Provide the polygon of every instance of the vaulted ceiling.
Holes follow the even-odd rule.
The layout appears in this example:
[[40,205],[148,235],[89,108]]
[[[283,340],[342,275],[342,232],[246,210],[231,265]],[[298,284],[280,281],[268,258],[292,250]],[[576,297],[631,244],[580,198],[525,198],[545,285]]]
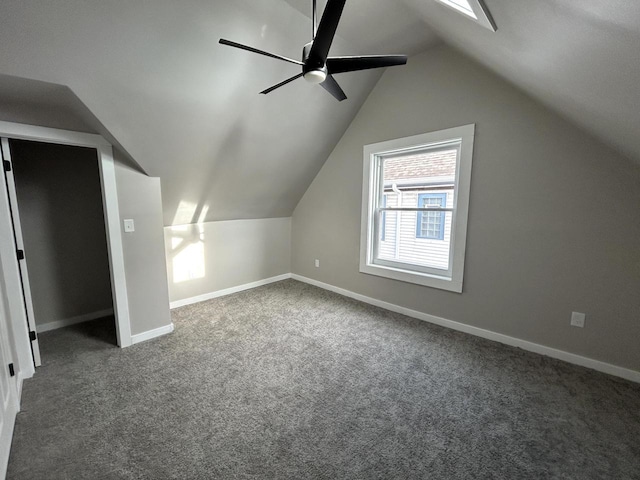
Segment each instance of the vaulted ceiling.
[[498,26],[498,32],[494,34],[459,15],[452,15],[433,1],[419,0],[401,0],[410,8],[447,43],[469,55],[545,104],[613,146],[626,155],[640,162],[640,136],[637,129],[640,121],[640,2],[626,0],[583,0],[579,1],[555,0],[485,0]]
[[[218,45],[220,36],[298,59],[303,45],[310,40],[310,0],[164,0],[125,2],[114,0],[8,0],[3,3],[0,22],[0,113],[11,111],[19,122],[21,105],[39,104],[42,111],[56,111],[42,121],[68,129],[73,112],[93,130],[108,136],[148,174],[162,178],[166,225],[205,220],[289,216],[382,73],[374,70],[337,76],[349,99],[339,104],[322,89],[299,80],[264,97],[257,92],[298,72],[296,66]],[[640,55],[640,4],[623,0],[568,2],[561,0],[485,0],[499,28],[495,34],[432,0],[348,0],[331,54],[417,53],[443,41],[459,49],[629,156],[640,161],[639,108]]]

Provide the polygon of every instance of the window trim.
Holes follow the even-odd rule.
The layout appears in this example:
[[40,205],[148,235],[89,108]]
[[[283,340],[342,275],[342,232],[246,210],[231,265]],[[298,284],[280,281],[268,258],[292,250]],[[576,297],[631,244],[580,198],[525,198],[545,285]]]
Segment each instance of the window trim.
[[[429,212],[417,212],[416,225],[416,238],[419,239],[440,241],[444,240],[446,216],[444,211],[439,213],[441,221],[440,222],[440,228],[436,237],[424,236],[422,234],[422,223],[424,220],[424,214]],[[446,209],[447,196],[447,192],[426,192],[418,194],[418,200],[417,204],[420,209],[422,199],[437,198],[442,199],[442,207]]]
[[474,16],[469,15],[466,9],[457,6],[449,0],[437,0],[437,3],[460,14],[464,15],[464,17],[473,21],[494,32],[497,32],[497,26],[491,14],[485,4],[483,0],[467,0],[473,12]]
[[[462,294],[466,245],[472,163],[475,132],[475,123],[458,127],[366,145],[363,149],[363,178],[360,255],[360,272],[364,273],[459,293]],[[386,155],[413,150],[420,146],[433,146],[450,143],[459,140],[461,144],[456,169],[456,183],[454,187],[454,200],[451,237],[451,252],[450,271],[439,274],[404,269],[378,263],[374,263],[376,240],[379,236],[379,221],[375,221],[376,209],[375,195],[381,195],[380,186],[379,158]]]
[[[386,234],[386,212],[381,213],[381,232],[380,241],[383,242],[387,240],[385,240]],[[388,195],[383,192],[382,201],[383,208],[387,206],[387,196]]]

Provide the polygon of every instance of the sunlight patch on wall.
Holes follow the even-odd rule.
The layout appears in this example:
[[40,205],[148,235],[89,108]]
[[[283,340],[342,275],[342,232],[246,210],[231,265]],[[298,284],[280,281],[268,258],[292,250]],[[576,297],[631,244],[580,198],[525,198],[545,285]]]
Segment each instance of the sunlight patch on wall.
[[175,225],[181,225],[190,224],[193,222],[195,213],[197,208],[197,204],[189,202],[182,200],[179,205],[174,216],[172,224]]
[[199,216],[198,221],[197,223],[200,224],[204,223],[207,215],[208,213],[209,207],[210,206],[205,204],[202,209]]
[[171,227],[171,241],[172,275],[173,283],[180,283],[205,277],[204,229],[202,225],[184,225]]

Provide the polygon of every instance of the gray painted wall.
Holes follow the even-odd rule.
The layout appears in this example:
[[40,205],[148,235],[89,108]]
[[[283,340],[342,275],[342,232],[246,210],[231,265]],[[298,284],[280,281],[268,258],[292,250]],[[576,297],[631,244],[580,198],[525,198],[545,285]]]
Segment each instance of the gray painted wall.
[[264,219],[215,222],[169,227],[165,227],[165,238],[169,283],[170,301],[181,300],[257,281],[291,272],[291,218]]
[[[169,309],[163,231],[160,179],[148,177],[139,172],[125,153],[115,146],[114,155],[116,167],[118,199],[121,218],[135,218],[137,231],[131,235],[123,235],[123,253],[125,257],[125,274],[127,281],[132,334],[136,334],[167,325],[171,322]],[[94,121],[79,114],[72,101],[65,100],[67,93],[62,92],[55,86],[41,82],[25,82],[19,95],[15,96],[15,102],[7,102],[7,96],[1,95],[8,88],[7,79],[0,76],[0,119],[5,121],[31,124],[63,129],[70,129],[105,134],[94,127]],[[26,97],[32,97],[36,103],[27,102]]]
[[11,122],[90,133],[99,134],[104,138],[120,153],[119,158],[120,162],[131,167],[136,170],[146,173],[98,119],[68,87],[53,83],[33,80],[0,74],[0,120]]
[[[477,64],[444,46],[411,58],[406,68],[386,72],[298,205],[292,217],[292,272],[409,308],[640,371],[640,248],[640,167],[584,133]],[[363,145],[471,123],[477,124],[473,167],[464,292],[457,294],[362,274],[358,272],[359,256]],[[570,315],[573,310],[587,313],[585,329],[569,327]],[[314,258],[321,260],[321,269],[314,268]]]
[[119,163],[116,166],[116,177],[121,221],[125,219],[133,219],[135,224],[135,233],[122,233],[125,269],[132,336],[171,324],[164,248],[162,206],[160,179],[147,176]]
[[12,140],[11,145],[17,193],[36,323],[40,325],[55,321],[63,320],[112,308],[112,301],[107,248],[97,156],[95,150],[81,148]]

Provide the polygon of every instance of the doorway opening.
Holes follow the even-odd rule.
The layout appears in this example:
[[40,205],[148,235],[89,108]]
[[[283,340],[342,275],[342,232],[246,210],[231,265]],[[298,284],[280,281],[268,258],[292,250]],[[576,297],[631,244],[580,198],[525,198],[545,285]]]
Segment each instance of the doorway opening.
[[12,341],[16,362],[16,376],[17,392],[21,390],[22,381],[34,375],[35,369],[40,363],[39,345],[31,295],[29,287],[21,228],[15,228],[14,216],[20,216],[17,207],[13,209],[11,203],[17,206],[17,202],[11,154],[10,141],[22,140],[64,146],[84,147],[93,153],[92,162],[97,159],[103,208],[103,219],[107,240],[110,280],[118,346],[125,347],[132,345],[123,245],[116,181],[116,169],[111,145],[99,135],[0,121],[0,142],[5,178],[0,183],[0,256],[3,290],[7,305],[7,315],[12,333]]
[[[7,139],[13,176],[7,178],[8,183],[13,180],[14,185],[8,185],[17,244],[22,243],[24,253],[20,265],[27,315],[32,317],[37,337],[65,345],[73,342],[74,335],[90,334],[105,342],[117,344],[109,266],[109,258],[97,151],[93,148],[11,139]],[[89,330],[81,323],[101,320],[97,329],[95,324]],[[68,328],[55,334],[39,337],[43,333],[64,328]]]

